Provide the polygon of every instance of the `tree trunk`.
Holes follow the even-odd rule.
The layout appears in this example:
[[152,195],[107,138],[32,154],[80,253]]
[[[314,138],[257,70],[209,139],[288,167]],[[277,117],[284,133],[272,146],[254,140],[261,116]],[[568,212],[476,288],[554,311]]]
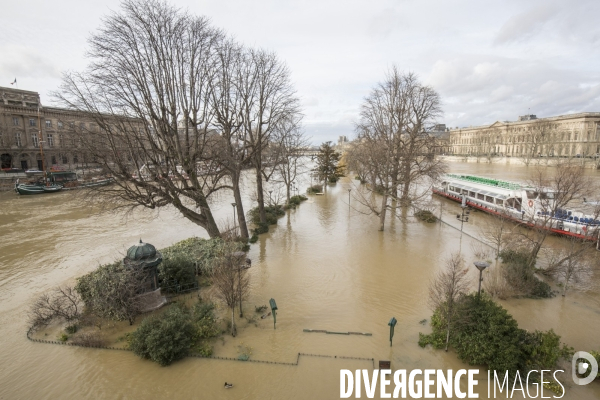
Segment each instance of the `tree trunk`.
[[450,328],[450,323],[449,322],[447,328],[446,343],[445,350],[447,353],[449,345]]
[[380,215],[380,226],[379,231],[384,231],[385,220],[387,207],[387,194],[384,193],[382,200],[382,209]]
[[240,236],[245,239],[249,238],[249,234],[245,217],[244,209],[243,208],[242,199],[240,191],[239,182],[240,177],[236,174],[232,174],[232,184],[237,213],[237,217],[238,223],[240,230]]
[[232,322],[232,330],[231,332],[233,337],[235,337],[235,328],[234,311],[235,306],[234,304],[231,308]]
[[261,167],[261,163],[257,161],[256,166],[256,175],[257,195],[257,199],[259,211],[260,219],[261,223],[265,223],[267,222],[266,218],[266,214],[264,204],[264,198],[263,187]]

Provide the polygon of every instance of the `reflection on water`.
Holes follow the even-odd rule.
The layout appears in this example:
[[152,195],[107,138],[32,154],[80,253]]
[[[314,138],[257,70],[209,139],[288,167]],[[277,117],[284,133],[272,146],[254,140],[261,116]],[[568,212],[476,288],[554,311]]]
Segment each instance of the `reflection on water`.
[[[80,349],[32,343],[25,340],[26,308],[35,296],[57,285],[72,282],[74,278],[120,255],[141,237],[159,248],[193,235],[202,236],[204,232],[169,209],[155,215],[143,210],[126,220],[116,215],[96,215],[69,192],[46,196],[17,197],[14,193],[0,193],[0,239],[0,351],[5,361],[0,367],[0,398],[191,398],[257,398],[327,399],[339,397],[339,369],[372,368],[367,361],[301,357],[298,367],[189,358],[163,369],[128,352]],[[253,359],[295,362],[298,352],[392,360],[392,368],[467,368],[451,353],[417,347],[418,333],[430,329],[418,322],[431,316],[426,304],[428,281],[443,264],[443,259],[460,247],[471,264],[470,238],[445,225],[422,223],[412,220],[387,222],[385,232],[378,232],[378,218],[348,208],[348,191],[352,182],[347,179],[330,188],[325,196],[312,196],[297,209],[289,211],[250,251],[252,292],[247,304],[248,310],[275,297],[279,307],[277,329],[273,330],[272,319],[261,320],[242,331],[238,337],[215,342],[215,355],[236,356],[236,346],[242,343],[253,347]],[[525,329],[553,329],[578,350],[600,349],[600,302],[598,294],[574,294],[549,300],[511,300],[503,303]],[[452,172],[469,172],[508,179],[524,179],[526,167],[479,164],[450,164]],[[598,381],[588,387],[568,388],[566,398],[596,399],[600,397]],[[303,332],[303,328],[368,332],[373,336],[345,336]],[[473,234],[489,221],[485,215],[475,212],[464,231]],[[232,211],[225,195],[217,209],[217,220],[225,221]],[[444,219],[453,224],[459,205],[444,201]],[[393,347],[389,346],[388,322],[393,315],[398,321]],[[221,389],[224,381],[235,382],[235,388],[228,391]],[[480,375],[480,390],[485,399],[485,376]],[[472,268],[473,286],[478,273]],[[359,206],[351,200],[353,209]]]

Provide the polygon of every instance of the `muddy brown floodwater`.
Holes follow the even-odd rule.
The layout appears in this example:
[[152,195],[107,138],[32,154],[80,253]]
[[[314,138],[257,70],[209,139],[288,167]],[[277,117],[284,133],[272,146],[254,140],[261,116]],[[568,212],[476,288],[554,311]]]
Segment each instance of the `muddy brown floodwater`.
[[[203,231],[167,208],[157,215],[147,211],[137,212],[126,220],[117,215],[96,215],[73,193],[20,197],[10,191],[0,194],[0,399],[73,399],[77,398],[180,399],[339,399],[339,369],[373,369],[372,361],[339,358],[352,357],[391,361],[394,369],[436,368],[453,369],[469,368],[450,353],[417,347],[418,333],[430,330],[418,322],[432,315],[426,304],[428,282],[448,255],[460,247],[470,266],[474,260],[469,237],[448,226],[416,222],[388,222],[385,232],[377,232],[377,218],[359,213],[354,199],[349,209],[347,189],[355,182],[346,177],[323,196],[314,196],[279,220],[250,250],[252,291],[246,307],[250,315],[255,305],[267,304],[270,297],[275,298],[279,309],[276,331],[271,319],[259,320],[257,327],[249,326],[234,339],[229,336],[215,343],[215,355],[235,357],[237,345],[252,346],[252,359],[295,363],[299,352],[333,357],[301,357],[297,366],[189,358],[164,368],[124,351],[98,350],[34,343],[25,339],[27,309],[36,296],[56,286],[73,282],[75,278],[117,257],[140,238],[160,248],[194,235],[205,236]],[[575,350],[600,350],[600,297],[597,293],[573,294],[548,300],[510,300],[502,303],[525,329],[553,329]],[[450,163],[450,170],[503,178],[525,179],[528,169],[520,166]],[[574,387],[567,371],[562,377],[567,383],[566,399],[600,399],[600,381],[584,387]],[[344,331],[371,332],[372,336],[345,336],[303,332],[304,328]],[[224,196],[215,206],[218,220],[231,219],[231,200]],[[476,235],[476,227],[487,224],[489,217],[475,212],[464,231]],[[444,219],[455,225],[456,204],[444,200]],[[389,347],[387,323],[392,316],[398,319],[393,347]],[[487,398],[485,371],[481,369],[479,389],[482,398]],[[230,391],[222,388],[224,381],[236,384]],[[471,271],[475,286],[477,274],[474,266]]]

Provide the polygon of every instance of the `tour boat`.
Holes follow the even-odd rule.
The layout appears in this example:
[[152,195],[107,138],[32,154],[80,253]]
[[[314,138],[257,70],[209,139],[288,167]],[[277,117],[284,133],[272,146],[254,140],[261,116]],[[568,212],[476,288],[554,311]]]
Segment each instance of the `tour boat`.
[[466,206],[492,214],[505,217],[520,224],[549,230],[553,233],[588,240],[597,240],[600,226],[597,209],[593,202],[583,202],[579,210],[556,208],[552,206],[553,192],[549,190],[540,190],[518,183],[471,175],[457,174],[447,174],[441,179],[441,183],[434,186],[433,193],[461,203]]

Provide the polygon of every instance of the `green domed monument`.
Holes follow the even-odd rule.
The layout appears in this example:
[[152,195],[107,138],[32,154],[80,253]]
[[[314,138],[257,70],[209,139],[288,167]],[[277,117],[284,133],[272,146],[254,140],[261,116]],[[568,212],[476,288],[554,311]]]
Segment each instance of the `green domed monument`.
[[151,244],[145,243],[140,239],[139,243],[130,247],[127,251],[126,257],[123,259],[123,263],[126,268],[130,268],[140,272],[143,280],[143,291],[138,297],[141,304],[141,312],[148,312],[159,308],[167,303],[167,299],[161,294],[161,290],[158,284],[158,266],[163,261],[162,254]]
[[162,261],[162,254],[151,244],[145,243],[140,239],[139,243],[129,248],[126,256],[123,260],[124,265],[129,268],[143,271],[147,285],[146,291],[155,290],[158,288],[158,276],[157,267]]

